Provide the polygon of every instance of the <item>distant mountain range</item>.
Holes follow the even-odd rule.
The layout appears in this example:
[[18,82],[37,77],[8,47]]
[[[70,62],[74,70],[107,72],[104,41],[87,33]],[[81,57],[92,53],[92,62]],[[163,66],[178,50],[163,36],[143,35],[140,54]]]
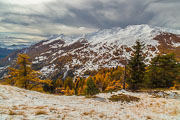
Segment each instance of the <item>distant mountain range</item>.
[[158,54],[164,54],[172,52],[177,53],[176,56],[177,59],[180,59],[180,30],[176,30],[164,28],[154,27],[147,25],[132,25],[134,26],[129,26],[124,29],[117,27],[110,29],[105,29],[97,31],[93,33],[83,35],[79,35],[67,36],[62,34],[58,35],[58,34],[50,36],[48,39],[40,42],[27,48],[17,51],[0,61],[0,66],[4,66],[11,65],[15,64],[15,59],[18,53],[25,53],[29,55],[33,64],[33,68],[42,72],[42,78],[46,78],[55,79],[60,76],[66,77],[67,76],[82,76],[86,74],[90,70],[96,70],[100,68],[109,67],[114,67],[118,65],[123,65],[124,57],[130,58],[132,51],[132,46],[135,45],[136,40],[139,40],[145,43],[145,48],[144,52],[146,55],[146,63],[148,64],[152,57],[156,56]]
[[4,58],[5,57],[11,53],[15,51],[15,50],[3,48],[0,48],[0,58]]
[[0,58],[3,58],[7,56],[11,53],[17,50],[29,47],[31,44],[17,44],[7,45],[3,43],[5,42],[1,41],[0,42]]
[[7,56],[11,53],[12,53],[17,50],[20,49],[25,48],[31,46],[29,45],[12,45],[8,46],[0,44],[0,58],[3,58]]
[[32,44],[27,45],[23,44],[16,44],[18,45],[14,44],[12,45],[8,45],[2,44],[0,41],[0,48],[3,48],[15,50],[25,48],[30,46]]

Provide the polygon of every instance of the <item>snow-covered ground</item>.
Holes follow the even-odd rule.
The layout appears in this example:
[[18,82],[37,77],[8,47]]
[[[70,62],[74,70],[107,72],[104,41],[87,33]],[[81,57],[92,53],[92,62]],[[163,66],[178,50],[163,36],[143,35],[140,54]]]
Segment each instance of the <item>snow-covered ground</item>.
[[[132,93],[123,90],[112,94],[116,94],[123,93],[141,98],[139,102],[129,103],[111,102],[106,99],[113,95],[109,93],[102,93],[98,95],[97,94],[98,98],[86,98],[83,96],[63,96],[44,94],[38,92],[30,91],[14,87],[8,86],[0,85],[0,120],[19,120],[23,119],[30,120],[64,120],[62,119],[69,120],[97,120],[101,119],[106,120],[145,120],[149,119],[158,120],[180,120],[180,99],[154,98],[146,93]],[[176,92],[180,93],[179,91]]]

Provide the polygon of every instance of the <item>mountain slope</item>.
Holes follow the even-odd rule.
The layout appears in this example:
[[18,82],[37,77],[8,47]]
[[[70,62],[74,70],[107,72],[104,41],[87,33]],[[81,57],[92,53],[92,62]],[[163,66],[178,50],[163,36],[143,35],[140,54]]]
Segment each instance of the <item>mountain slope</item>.
[[[144,42],[146,47],[144,51],[147,57],[147,64],[151,58],[160,53],[162,54],[172,52],[176,53],[180,52],[180,31],[176,30],[164,29],[166,28],[153,27],[146,25],[135,25],[133,26],[129,26],[124,29],[118,27],[116,28],[100,30],[96,32],[90,34],[69,36],[63,35],[53,35],[48,38],[48,40],[42,41],[28,48],[24,49],[9,56],[1,62],[4,64],[9,65],[10,63],[13,64],[14,57],[18,53],[27,53],[31,58],[33,65],[34,69],[39,70],[43,73],[41,78],[46,78],[55,79],[60,76],[64,76],[64,79],[67,75],[70,76],[81,76],[89,70],[96,70],[103,67],[115,67],[123,64],[124,57],[130,58],[132,51],[132,47],[138,39]],[[175,56],[180,60],[180,53]]]
[[[132,119],[143,120],[147,119],[158,120],[177,120],[180,114],[180,110],[178,105],[180,105],[180,101],[177,99],[158,98],[154,98],[146,93],[134,93],[123,90],[116,92],[111,93],[113,94],[107,93],[102,93],[97,95],[97,98],[86,98],[83,96],[62,96],[45,94],[33,91],[26,90],[10,86],[0,85],[0,120],[14,119],[12,120],[35,119],[42,120],[47,119],[60,120],[58,119],[76,120],[103,119],[101,120],[108,119],[106,120],[115,119]],[[133,96],[140,98],[140,102],[125,103],[127,102],[111,102],[107,99],[113,95],[122,94],[120,93]],[[173,94],[175,93],[169,91],[167,92]],[[180,91],[175,91],[178,92]]]

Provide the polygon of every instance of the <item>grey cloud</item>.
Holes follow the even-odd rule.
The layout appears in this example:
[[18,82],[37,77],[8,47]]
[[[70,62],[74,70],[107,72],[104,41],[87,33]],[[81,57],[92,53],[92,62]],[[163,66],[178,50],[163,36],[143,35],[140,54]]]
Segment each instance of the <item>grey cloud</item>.
[[89,32],[93,29],[99,29],[117,27],[115,26],[125,27],[129,25],[140,24],[148,24],[163,27],[167,27],[171,28],[180,29],[180,16],[179,12],[180,8],[180,0],[75,0],[71,2],[62,0],[50,0],[49,2],[36,5],[27,5],[21,6],[23,5],[10,4],[0,1],[0,32],[7,32],[24,34],[30,36],[35,37],[33,36],[46,37],[51,34],[56,33],[77,34],[83,31],[77,28],[83,27],[87,28],[82,32]]
[[[153,9],[148,11],[145,9],[150,9],[157,3],[162,3],[159,5],[163,5],[166,4],[166,5],[170,3],[175,4],[180,4],[180,1],[176,0],[149,0],[148,2],[143,0],[125,0],[127,1],[121,0],[106,0],[106,3],[102,0],[86,0],[85,5],[89,6],[91,7],[83,7],[83,8],[63,3],[63,5],[61,0],[59,1],[55,1],[44,5],[45,7],[44,13],[33,13],[29,14],[15,13],[10,13],[10,12],[0,21],[4,23],[18,24],[26,26],[31,25],[37,25],[37,23],[39,27],[44,26],[42,25],[50,23],[57,24],[63,24],[68,26],[72,26],[81,27],[81,26],[97,28],[110,28],[116,26],[126,27],[127,25],[138,24],[151,24],[153,19],[159,15],[163,12],[169,12],[169,10],[170,9],[166,10],[160,6],[160,8],[155,11]],[[169,16],[161,16],[160,20],[163,20],[168,17],[171,17],[170,13]],[[11,19],[13,18],[7,16],[12,15],[17,16],[14,18],[20,18],[18,19]],[[168,20],[164,25],[165,28],[167,23],[169,28]],[[115,19],[112,18],[114,17]]]
[[[146,12],[144,12],[146,8],[150,3],[151,2],[144,2],[141,0],[128,0],[125,2],[120,2],[123,0],[117,0],[111,1],[109,0],[109,2],[105,4],[102,0],[93,1],[87,0],[86,4],[92,7],[87,7],[79,8],[75,6],[67,6],[68,12],[73,14],[75,16],[72,16],[66,15],[62,17],[56,16],[52,16],[52,21],[58,24],[58,23],[67,24],[65,25],[81,26],[99,28],[110,28],[116,26],[126,27],[127,25],[138,24],[148,24],[148,22],[152,19],[153,15],[153,13],[148,11]],[[61,6],[61,2],[57,2],[56,0],[56,4],[52,4],[54,5],[53,7],[57,8],[57,6]],[[111,16],[106,15],[106,12],[113,13]],[[116,17],[116,19],[115,20],[111,20],[111,17]],[[54,11],[49,10],[49,12],[55,13],[54,12]]]

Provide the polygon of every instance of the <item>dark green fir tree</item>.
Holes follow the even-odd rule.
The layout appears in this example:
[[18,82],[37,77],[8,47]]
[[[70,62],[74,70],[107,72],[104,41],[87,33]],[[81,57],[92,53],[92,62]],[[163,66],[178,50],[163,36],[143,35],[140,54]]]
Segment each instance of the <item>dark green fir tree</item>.
[[88,96],[92,96],[98,93],[99,91],[94,82],[91,76],[87,78],[85,91],[85,95]]
[[168,54],[166,55],[159,55],[152,59],[151,64],[149,67],[148,74],[147,72],[148,76],[148,79],[150,83],[150,86],[153,88],[168,88],[173,86],[175,81],[176,81],[177,77],[179,73],[178,72],[178,65],[174,54]]
[[144,47],[144,43],[143,43],[138,40],[136,41],[136,45],[133,46],[133,48],[134,50],[132,55],[129,61],[128,65],[130,77],[127,81],[129,85],[130,89],[136,90],[139,89],[142,85],[142,84],[144,81],[145,70],[145,66],[146,66],[144,62],[145,58],[143,52]]

